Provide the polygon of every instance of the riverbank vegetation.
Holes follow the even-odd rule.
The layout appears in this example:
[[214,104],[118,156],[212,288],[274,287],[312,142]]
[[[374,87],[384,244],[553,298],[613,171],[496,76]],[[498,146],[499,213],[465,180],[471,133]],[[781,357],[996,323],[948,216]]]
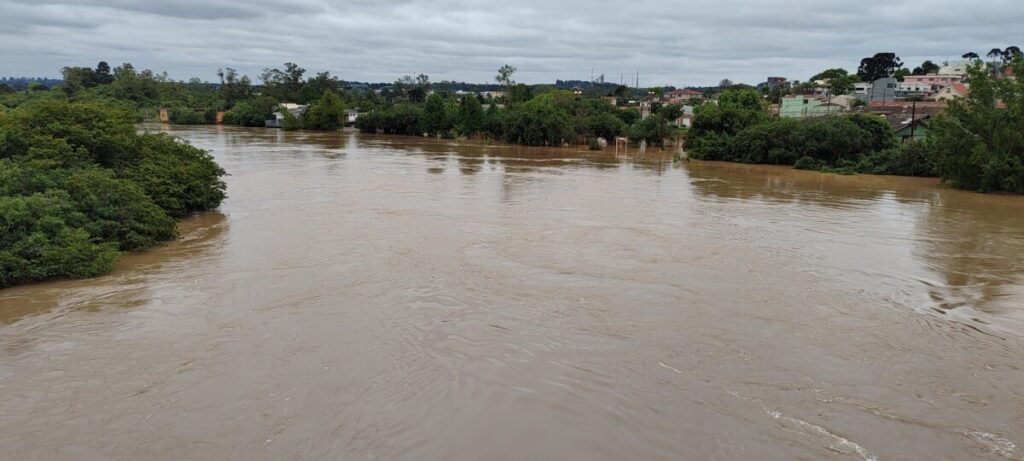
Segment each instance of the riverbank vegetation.
[[224,172],[208,153],[167,135],[137,134],[134,114],[121,105],[57,100],[40,100],[0,113],[0,287],[55,278],[75,278],[93,276],[109,271],[120,252],[148,248],[177,237],[175,218],[217,207],[225,197]]
[[[664,147],[667,141],[684,139],[690,157],[698,159],[777,164],[846,174],[859,173],[942,177],[947,184],[971,190],[1024,192],[1021,132],[1023,83],[978,64],[966,78],[970,93],[930,120],[926,140],[898,140],[884,119],[864,113],[795,120],[769,116],[766,97],[751,87],[726,82],[691,102],[693,112],[691,129],[674,126],[685,112],[682,105],[660,103],[660,89],[575,85],[571,91],[550,85],[527,85],[513,81],[515,67],[502,66],[493,84],[475,86],[489,91],[459,92],[451,90],[468,84],[432,83],[428,76],[402,77],[392,84],[354,84],[340,80],[324,71],[306,79],[306,70],[293,63],[263,71],[257,83],[229,68],[218,72],[219,83],[177,82],[148,70],[136,71],[129,63],[113,68],[102,62],[94,68],[64,68],[64,86],[46,91],[29,90],[0,95],[0,105],[9,108],[40,101],[108,104],[127,112],[135,121],[154,120],[158,108],[167,108],[170,123],[196,124],[215,123],[223,112],[222,123],[259,128],[279,113],[278,125],[285,129],[337,130],[349,122],[345,108],[359,108],[355,127],[364,132],[469,139],[535,146],[598,146],[625,137],[630,143]],[[889,52],[863,60],[857,74],[867,78],[891,73],[899,60]],[[834,91],[847,91],[855,78],[843,69],[829,69],[816,76],[840,85]],[[1010,75],[1021,75],[1021,61],[1016,53],[1008,54],[1000,68]],[[284,110],[284,102],[305,106],[304,112]],[[925,62],[920,72],[936,66]]]
[[[766,114],[763,101],[754,90],[742,89],[725,90],[717,102],[699,107],[687,139],[688,150],[695,159],[788,165],[798,168],[849,174],[856,173],[915,176],[939,176],[950,186],[983,192],[1002,191],[1024,193],[1024,90],[1024,81],[995,74],[978,65],[969,69],[966,81],[972,90],[965,97],[950,102],[946,110],[931,119],[927,137],[921,140],[897,141],[886,121],[880,117],[860,113],[803,119],[776,118]],[[1024,62],[1018,60],[1008,64],[1016,75],[1024,75]]]

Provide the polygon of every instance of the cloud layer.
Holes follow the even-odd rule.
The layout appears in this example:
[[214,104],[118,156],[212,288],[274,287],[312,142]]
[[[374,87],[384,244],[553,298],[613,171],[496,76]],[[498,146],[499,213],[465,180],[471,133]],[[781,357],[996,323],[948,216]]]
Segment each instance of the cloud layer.
[[955,59],[968,50],[984,55],[990,48],[1024,44],[1024,2],[1017,0],[982,0],[971,5],[950,0],[860,0],[855,2],[791,0],[641,0],[626,2],[567,0],[523,0],[504,2],[476,0],[176,0],[154,1],[110,0],[0,0],[0,75],[55,76],[64,65],[93,65],[102,58],[114,65],[124,62],[168,73],[179,80],[193,76],[213,80],[217,67],[233,67],[255,78],[262,68],[293,61],[312,71],[328,70],[346,80],[392,81],[404,74],[426,73],[434,80],[491,81],[497,67],[507,62],[519,67],[518,80],[535,83],[564,79],[589,79],[592,68],[609,81],[633,81],[638,70],[642,86],[669,84],[678,86],[713,84],[724,78],[755,84],[771,74],[802,80],[824,68],[841,66],[853,70],[861,58],[879,51],[895,51],[911,68],[925,59]]

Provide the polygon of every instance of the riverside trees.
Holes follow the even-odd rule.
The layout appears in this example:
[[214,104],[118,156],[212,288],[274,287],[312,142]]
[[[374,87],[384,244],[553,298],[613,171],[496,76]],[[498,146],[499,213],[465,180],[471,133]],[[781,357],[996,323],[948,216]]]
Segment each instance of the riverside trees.
[[[929,127],[931,135],[929,147],[933,155],[936,172],[953,186],[978,191],[1004,191],[1024,193],[1024,132],[1020,131],[1024,124],[1024,78],[1002,78],[993,75],[978,64],[969,68],[967,80],[971,91],[966,97],[950,103],[945,114],[935,118]],[[1024,61],[1018,57],[1008,64],[1017,76],[1024,76]]]
[[64,101],[41,101],[24,105],[0,115],[0,287],[54,278],[69,278],[93,276],[108,271],[120,252],[146,248],[177,237],[175,219],[195,211],[209,210],[218,206],[225,196],[224,172],[207,153],[166,135],[136,134],[133,113],[99,103],[71,103]]

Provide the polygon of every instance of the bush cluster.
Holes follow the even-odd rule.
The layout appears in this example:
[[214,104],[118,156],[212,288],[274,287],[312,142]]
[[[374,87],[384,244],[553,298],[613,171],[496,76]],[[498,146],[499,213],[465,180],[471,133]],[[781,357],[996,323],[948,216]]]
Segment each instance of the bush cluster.
[[71,103],[60,101],[42,101],[23,105],[0,116],[0,287],[54,278],[71,278],[93,276],[109,270],[120,252],[146,248],[177,237],[175,218],[191,212],[215,208],[225,197],[224,172],[207,153],[168,135],[136,134],[131,112],[98,103]]

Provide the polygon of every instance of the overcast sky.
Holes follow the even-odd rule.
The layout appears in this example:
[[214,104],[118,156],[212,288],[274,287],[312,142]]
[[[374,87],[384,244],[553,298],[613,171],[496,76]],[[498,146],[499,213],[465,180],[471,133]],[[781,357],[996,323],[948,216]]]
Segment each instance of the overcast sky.
[[515,80],[531,83],[551,82],[555,79],[590,79],[591,69],[618,83],[621,75],[632,84],[639,69],[641,86],[669,84],[677,86],[716,84],[722,78],[754,84],[773,74],[804,80],[824,67],[844,67],[854,71],[861,58],[879,51],[895,51],[910,68],[927,59],[955,59],[968,50],[984,55],[992,47],[1024,46],[1024,0],[698,0],[521,0],[517,1],[435,0],[0,0],[0,75],[58,76],[62,66],[131,62],[136,67],[168,72],[176,80],[194,76],[213,81],[218,67],[232,67],[255,78],[261,69],[293,61],[312,72],[326,70],[346,80],[392,81],[405,74],[427,73],[433,80],[490,82],[499,66],[507,62],[519,68]]

